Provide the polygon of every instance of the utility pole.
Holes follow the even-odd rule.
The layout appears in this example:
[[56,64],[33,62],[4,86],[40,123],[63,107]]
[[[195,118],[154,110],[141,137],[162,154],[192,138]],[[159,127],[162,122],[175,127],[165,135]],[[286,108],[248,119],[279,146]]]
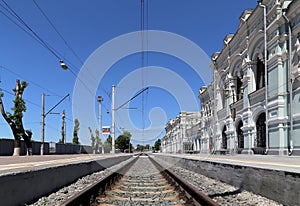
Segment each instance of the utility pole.
[[62,143],[65,144],[66,142],[66,138],[65,140],[66,135],[65,122],[65,110],[63,110],[62,115],[62,128],[61,132],[62,136]]
[[115,108],[115,85],[113,85],[112,88],[112,129],[111,133],[112,141],[112,153],[115,153],[115,111],[119,110],[120,109],[125,105],[131,101],[144,92],[150,88],[148,87],[144,88],[131,98],[127,101],[121,105],[119,107]]
[[41,141],[40,154],[43,155],[44,153],[44,143],[45,137],[44,139],[45,127],[45,117],[55,108],[68,97],[69,97],[69,94],[68,94],[64,97],[55,105],[45,114],[45,95],[46,94],[42,93],[42,116],[41,114],[42,118],[42,134]]
[[102,154],[104,154],[104,142],[102,136],[103,136],[102,133],[102,101],[104,100],[102,96],[98,96],[97,100],[98,102],[98,117],[99,129],[99,133],[100,137],[99,137],[101,141]]
[[112,152],[114,155],[115,151],[115,85],[113,85],[112,88],[112,130],[111,134],[112,138]]
[[43,155],[44,153],[44,141],[45,125],[45,95],[46,94],[42,93],[42,116],[41,114],[42,118],[42,134],[41,141],[40,154]]

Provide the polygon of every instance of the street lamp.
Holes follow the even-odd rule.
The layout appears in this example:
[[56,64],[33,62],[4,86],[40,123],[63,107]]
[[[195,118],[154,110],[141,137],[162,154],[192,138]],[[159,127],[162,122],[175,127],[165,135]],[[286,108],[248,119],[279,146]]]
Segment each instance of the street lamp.
[[104,146],[103,146],[104,144],[102,136],[102,106],[101,108],[102,104],[103,99],[104,100],[102,96],[98,96],[97,98],[98,104],[98,119],[99,129],[100,139],[102,143],[101,144],[102,150],[102,154],[104,154]]
[[59,60],[60,64],[62,68],[62,69],[67,70],[68,68],[68,67],[64,62],[63,60]]

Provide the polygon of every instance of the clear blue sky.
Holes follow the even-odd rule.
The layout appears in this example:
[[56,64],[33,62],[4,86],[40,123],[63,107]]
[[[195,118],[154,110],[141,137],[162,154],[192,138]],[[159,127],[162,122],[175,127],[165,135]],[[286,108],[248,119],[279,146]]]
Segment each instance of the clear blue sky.
[[[13,105],[11,93],[17,79],[28,81],[29,85],[24,94],[24,98],[27,102],[27,110],[24,116],[24,126],[33,131],[33,139],[37,141],[41,140],[41,96],[43,92],[50,95],[46,97],[46,112],[68,93],[72,96],[59,105],[53,112],[60,113],[65,109],[67,118],[67,141],[71,142],[73,129],[72,97],[77,75],[84,63],[95,50],[107,42],[121,35],[140,30],[141,26],[140,5],[141,0],[93,0],[89,1],[77,0],[53,0],[49,1],[35,0],[39,7],[43,10],[50,20],[72,49],[70,49],[55,31],[31,0],[18,1],[8,0],[6,2],[24,21],[35,32],[55,50],[59,57],[67,62],[71,70],[62,70],[56,57],[29,35],[23,31],[0,12],[0,20],[1,33],[0,44],[0,70],[1,82],[0,86],[4,91],[3,101],[8,112]],[[148,29],[172,32],[193,41],[210,57],[215,52],[221,50],[224,37],[229,33],[236,33],[239,23],[239,17],[245,9],[254,9],[258,2],[254,0],[217,0],[213,1],[193,0],[148,0]],[[148,119],[148,113],[154,107],[161,107],[166,115],[166,120],[176,117],[180,110],[178,104],[170,92],[157,87],[153,88],[133,100],[127,107],[133,107],[138,109],[129,111],[132,120],[137,128],[147,127],[151,124]],[[126,76],[141,66],[141,54],[132,54],[115,63],[105,74],[96,94],[104,97],[103,108],[103,125],[111,125],[111,116],[105,112],[111,108],[111,85],[117,85]],[[147,66],[157,66],[171,69],[186,81],[196,96],[203,83],[191,68],[185,63],[173,56],[149,51]],[[46,116],[46,129],[45,140],[57,142],[60,138],[61,116],[56,114]],[[116,126],[132,132],[135,140],[134,144],[151,144],[162,135],[144,138],[138,138],[139,134],[125,127],[120,119]],[[12,138],[12,134],[4,119],[0,116],[0,138]],[[87,130],[88,124],[80,124],[80,141],[85,143],[89,136]],[[1,1],[0,11],[6,13],[3,7],[5,2]],[[144,81],[150,84],[150,80],[145,73]],[[96,100],[94,106],[97,114]],[[140,112],[144,107],[144,113]]]

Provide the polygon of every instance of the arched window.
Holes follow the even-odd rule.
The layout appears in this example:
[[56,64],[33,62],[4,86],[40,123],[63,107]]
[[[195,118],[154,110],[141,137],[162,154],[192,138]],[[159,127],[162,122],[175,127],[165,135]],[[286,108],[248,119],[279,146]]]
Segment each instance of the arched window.
[[243,99],[243,91],[242,93],[243,89],[242,86],[243,86],[241,78],[243,77],[241,76],[240,78],[237,74],[236,79],[236,97],[237,101],[241,99]]
[[227,130],[225,125],[222,132],[222,149],[227,149],[227,141],[226,130]]
[[237,134],[238,144],[238,148],[244,148],[244,137],[243,132],[241,128],[243,127],[243,123],[244,122],[240,121],[237,127],[237,132],[236,130]]
[[264,87],[265,85],[265,67],[263,62],[258,58],[257,59],[257,63],[256,67],[257,65],[256,80],[256,90],[257,90]]
[[264,113],[260,114],[256,122],[256,127],[257,133],[256,131],[257,137],[257,147],[260,147],[265,148],[266,146],[266,126],[265,122],[266,120],[266,115],[267,114]]

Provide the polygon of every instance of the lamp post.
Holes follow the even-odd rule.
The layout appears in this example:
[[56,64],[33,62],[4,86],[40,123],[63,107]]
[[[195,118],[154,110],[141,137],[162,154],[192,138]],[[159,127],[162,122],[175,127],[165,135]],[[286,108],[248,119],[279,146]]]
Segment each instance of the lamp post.
[[102,154],[104,154],[103,137],[102,139],[102,101],[104,100],[102,96],[98,96],[97,98],[98,104],[98,118],[99,130],[100,138],[101,142]]

